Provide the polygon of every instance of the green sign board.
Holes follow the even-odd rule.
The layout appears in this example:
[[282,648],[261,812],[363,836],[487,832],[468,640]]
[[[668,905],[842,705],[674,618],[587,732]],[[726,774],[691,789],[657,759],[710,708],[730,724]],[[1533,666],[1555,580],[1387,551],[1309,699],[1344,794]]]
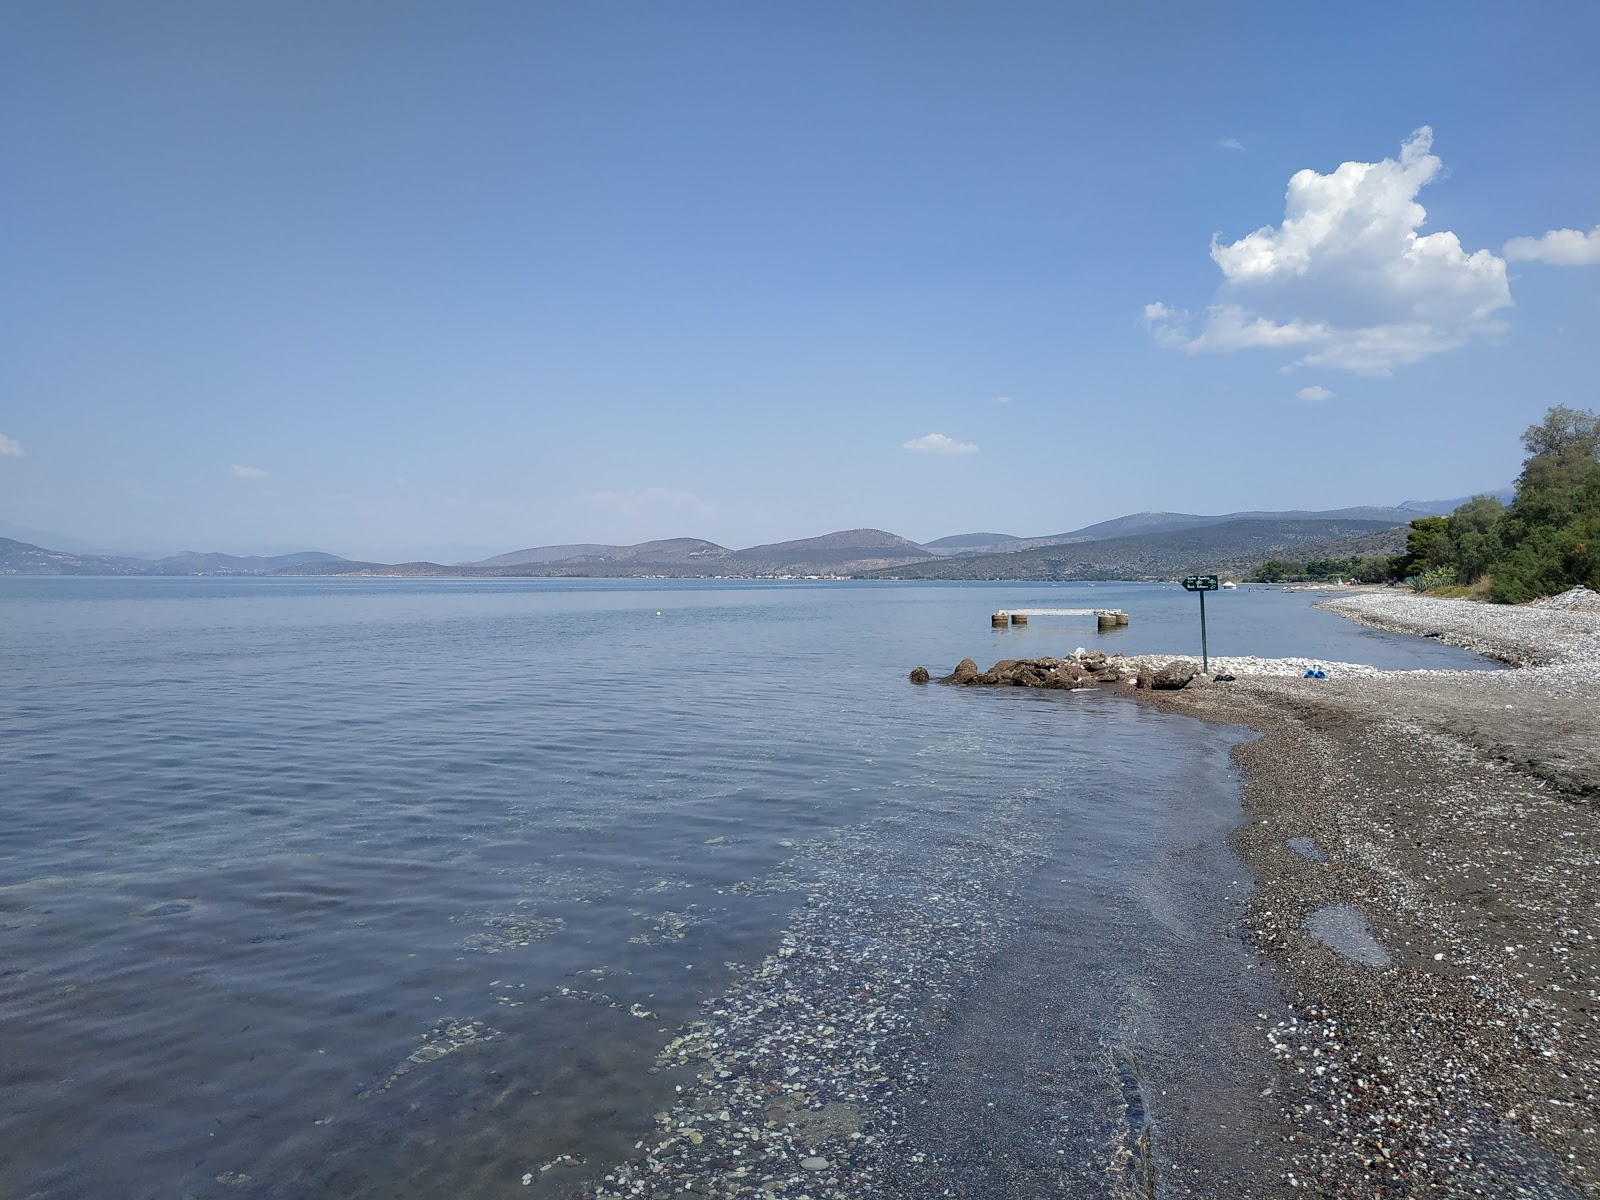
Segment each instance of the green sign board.
[[1205,576],[1188,576],[1181,582],[1187,591],[1199,593],[1200,606],[1202,656],[1202,672],[1209,675],[1209,660],[1206,633],[1205,592],[1219,589],[1218,577],[1213,575]]

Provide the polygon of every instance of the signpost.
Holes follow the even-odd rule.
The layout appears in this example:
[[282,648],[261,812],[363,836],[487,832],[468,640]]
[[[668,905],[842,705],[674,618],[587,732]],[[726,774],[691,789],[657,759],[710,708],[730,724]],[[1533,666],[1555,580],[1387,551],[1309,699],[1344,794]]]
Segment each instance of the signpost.
[[1205,608],[1205,592],[1219,589],[1218,576],[1209,576],[1188,576],[1182,582],[1186,590],[1199,593],[1202,643],[1202,674],[1209,674],[1209,666],[1207,648]]

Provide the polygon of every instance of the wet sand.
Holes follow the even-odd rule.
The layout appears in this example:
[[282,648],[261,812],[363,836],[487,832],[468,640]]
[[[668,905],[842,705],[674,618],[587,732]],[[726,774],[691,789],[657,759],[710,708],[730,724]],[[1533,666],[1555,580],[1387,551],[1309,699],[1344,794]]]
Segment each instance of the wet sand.
[[1231,840],[1258,879],[1249,907],[1248,937],[1277,974],[1296,1015],[1271,1027],[1262,1050],[1280,1064],[1279,1156],[1260,1165],[1308,1194],[1334,1196],[1600,1196],[1600,834],[1600,613],[1507,608],[1378,592],[1326,601],[1330,610],[1378,628],[1437,636],[1497,658],[1515,669],[1498,672],[1377,672],[1329,668],[1327,680],[1236,669],[1237,681],[1144,695],[1166,711],[1251,727],[1265,735],[1234,749],[1244,780],[1245,822]]

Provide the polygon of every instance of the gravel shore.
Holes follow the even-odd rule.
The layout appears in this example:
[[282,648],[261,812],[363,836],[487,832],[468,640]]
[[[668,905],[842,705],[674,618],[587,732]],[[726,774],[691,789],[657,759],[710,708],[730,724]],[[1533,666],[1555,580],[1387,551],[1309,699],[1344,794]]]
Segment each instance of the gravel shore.
[[1348,664],[1325,664],[1327,679],[1304,679],[1302,664],[1226,660],[1213,667],[1238,679],[1151,697],[1173,712],[1252,727],[1265,735],[1237,748],[1246,818],[1233,843],[1258,877],[1247,922],[1252,943],[1277,970],[1297,1016],[1270,1029],[1267,1050],[1279,1059],[1284,1081],[1279,1169],[1294,1188],[1326,1196],[1600,1196],[1600,921],[1600,611],[1564,606],[1511,608],[1385,592],[1336,597],[1322,606],[1353,620],[1392,631],[1436,636],[1514,666],[1499,672],[1383,672]]

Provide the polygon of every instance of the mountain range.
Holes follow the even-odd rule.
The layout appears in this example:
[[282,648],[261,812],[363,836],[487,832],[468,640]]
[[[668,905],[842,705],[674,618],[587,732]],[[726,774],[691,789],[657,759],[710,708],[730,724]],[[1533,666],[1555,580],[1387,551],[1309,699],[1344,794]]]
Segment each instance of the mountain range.
[[958,534],[920,544],[884,530],[859,529],[736,550],[700,539],[675,538],[623,546],[588,543],[530,547],[471,562],[450,565],[427,562],[391,564],[350,560],[318,550],[262,557],[188,552],[153,559],[52,550],[14,539],[0,538],[0,574],[193,575],[327,575],[444,577],[751,577],[836,576],[933,579],[1167,578],[1194,571],[1240,571],[1269,557],[1346,557],[1355,553],[1392,553],[1403,544],[1403,526],[1446,502],[1412,502],[1396,507],[1367,506],[1325,511],[1242,512],[1211,515],[1163,512],[1139,512],[1063,533],[1033,537],[999,533]]

